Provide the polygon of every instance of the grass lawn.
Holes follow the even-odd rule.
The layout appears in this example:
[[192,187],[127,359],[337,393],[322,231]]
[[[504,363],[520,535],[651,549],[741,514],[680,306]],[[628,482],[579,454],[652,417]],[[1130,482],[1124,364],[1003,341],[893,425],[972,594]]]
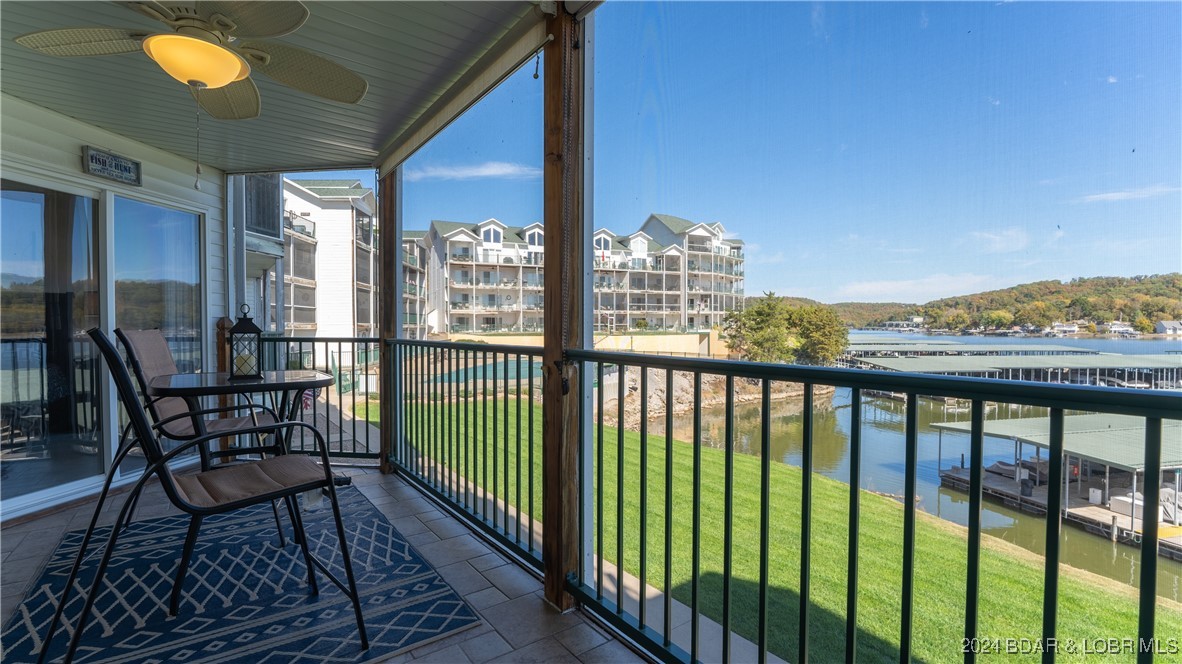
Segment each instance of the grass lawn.
[[[532,473],[535,485],[531,514],[541,515],[541,407],[521,399],[490,399],[484,434],[478,430],[485,404],[479,399],[407,409],[412,431],[436,432],[436,439],[423,450],[431,457],[459,460],[450,465],[465,476],[492,488],[492,475],[497,476],[496,494],[519,506],[527,502],[526,478]],[[604,426],[601,448],[596,440],[595,491],[603,510],[603,558],[617,563],[617,534],[622,532],[625,570],[639,576],[641,514],[646,516],[646,582],[661,588],[664,576],[665,481],[666,441],[650,435],[647,445],[647,503],[641,512],[641,455],[639,433],[619,430]],[[917,516],[913,656],[920,661],[960,660],[965,601],[966,529],[921,512]],[[893,499],[862,492],[859,552],[859,661],[897,661],[901,606],[903,506]],[[815,474],[812,484],[810,651],[816,659],[844,660],[849,485]],[[778,463],[770,464],[769,640],[772,653],[796,661],[800,579],[801,469]],[[1042,616],[1042,557],[986,535],[981,553],[979,635],[989,638],[1040,638]],[[733,457],[732,628],[753,641],[757,640],[761,477],[760,459],[736,453]],[[1135,589],[1083,571],[1061,567],[1058,631],[1059,640],[1136,637],[1137,601]],[[700,455],[699,600],[702,613],[721,623],[725,505],[725,451],[702,447]],[[692,444],[673,441],[671,573],[674,597],[689,606],[692,595],[692,546],[694,510]],[[1159,598],[1157,635],[1164,638],[1182,634],[1182,605]],[[449,413],[452,417],[452,445],[438,444]],[[528,415],[533,410],[534,462],[529,464]],[[492,420],[494,409],[498,423],[495,437]],[[518,408],[522,432],[518,449]],[[622,525],[616,518],[622,500]],[[1061,651],[1059,661],[1074,661]]]

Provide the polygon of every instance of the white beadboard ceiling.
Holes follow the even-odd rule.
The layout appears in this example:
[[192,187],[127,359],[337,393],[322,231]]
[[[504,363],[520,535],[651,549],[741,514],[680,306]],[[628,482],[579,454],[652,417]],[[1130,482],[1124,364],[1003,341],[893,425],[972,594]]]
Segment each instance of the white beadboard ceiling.
[[[416,126],[441,110],[455,90],[469,84],[479,71],[503,54],[545,18],[533,1],[485,1],[479,2],[306,2],[312,16],[296,33],[275,39],[318,53],[366,77],[370,88],[360,104],[350,105],[323,100],[288,88],[258,73],[252,75],[262,98],[262,116],[253,120],[221,121],[201,115],[201,162],[232,173],[373,166]],[[16,44],[13,38],[32,31],[66,27],[101,26],[167,31],[168,27],[112,2],[36,2],[5,0],[0,6],[0,91],[93,125],[191,159],[196,158],[196,106],[186,87],[172,79],[143,53],[68,59],[42,55]],[[164,2],[168,7],[186,3]]]

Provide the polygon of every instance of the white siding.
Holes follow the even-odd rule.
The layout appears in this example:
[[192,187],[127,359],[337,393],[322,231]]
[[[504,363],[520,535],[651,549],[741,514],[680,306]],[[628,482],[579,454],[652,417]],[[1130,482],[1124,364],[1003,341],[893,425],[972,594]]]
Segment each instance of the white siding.
[[[213,332],[215,321],[226,314],[227,301],[224,173],[208,166],[202,166],[201,191],[194,189],[195,162],[78,121],[7,95],[0,98],[0,121],[5,178],[22,179],[36,178],[49,187],[55,182],[77,188],[111,191],[118,195],[194,212],[202,216],[204,223],[204,271],[207,319],[205,353],[207,363],[213,363]],[[82,147],[90,145],[142,162],[143,187],[129,186],[82,173]]]

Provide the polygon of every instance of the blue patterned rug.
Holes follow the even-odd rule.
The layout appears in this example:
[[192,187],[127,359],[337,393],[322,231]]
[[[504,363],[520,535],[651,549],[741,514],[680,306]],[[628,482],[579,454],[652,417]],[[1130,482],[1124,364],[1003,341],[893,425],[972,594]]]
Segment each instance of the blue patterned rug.
[[[370,642],[369,651],[361,651],[351,601],[319,572],[320,596],[312,596],[306,583],[306,568],[300,548],[291,542],[291,528],[284,514],[287,547],[279,549],[269,504],[203,521],[177,617],[168,617],[167,604],[189,517],[185,515],[136,522],[121,536],[75,662],[249,662],[253,664],[308,662],[358,662],[384,658],[473,626],[480,621],[468,605],[354,487],[337,489]],[[84,532],[67,532],[34,586],[0,636],[4,664],[34,661]],[[312,551],[344,580],[331,511],[327,499],[303,511]],[[109,529],[98,530],[64,616],[72,627],[82,607],[80,592],[90,587]],[[70,631],[59,628],[50,656],[60,659],[69,641]]]

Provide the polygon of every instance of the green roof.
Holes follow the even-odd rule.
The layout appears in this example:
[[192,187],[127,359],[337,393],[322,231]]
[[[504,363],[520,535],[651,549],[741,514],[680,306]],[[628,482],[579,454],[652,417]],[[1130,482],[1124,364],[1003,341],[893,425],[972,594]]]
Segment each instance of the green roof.
[[988,354],[1011,355],[1029,354],[1052,355],[1078,354],[1097,355],[1100,351],[1064,345],[1036,344],[969,344],[939,341],[931,343],[865,343],[851,342],[848,349],[852,352],[864,352],[931,353],[969,355],[981,355]]
[[433,220],[430,225],[438,232],[440,236],[446,236],[458,230],[466,230],[477,236],[476,224]]
[[983,373],[1013,369],[1066,369],[1070,370],[1103,369],[1182,369],[1182,354],[1137,355],[1098,354],[1094,355],[987,356],[942,356],[892,357],[869,357],[857,358],[857,362],[892,371],[926,373]]
[[[1145,418],[1111,414],[1086,414],[1064,416],[1064,448],[1070,456],[1077,456],[1127,470],[1140,470],[1144,468]],[[985,421],[984,435],[1022,441],[1049,450],[1050,417],[1036,418],[1022,418]],[[1166,469],[1182,467],[1182,422],[1175,420],[1162,420],[1161,468]],[[932,425],[937,429],[969,433],[971,422],[946,422]]]
[[337,188],[315,187],[304,187],[310,192],[322,198],[338,197],[359,198],[367,194],[372,193],[372,190],[368,188]]
[[404,229],[402,234],[404,239],[422,239],[427,235],[427,231],[417,230],[406,230]]
[[651,216],[661,222],[671,231],[676,234],[680,234],[699,224],[676,216],[654,213]]

